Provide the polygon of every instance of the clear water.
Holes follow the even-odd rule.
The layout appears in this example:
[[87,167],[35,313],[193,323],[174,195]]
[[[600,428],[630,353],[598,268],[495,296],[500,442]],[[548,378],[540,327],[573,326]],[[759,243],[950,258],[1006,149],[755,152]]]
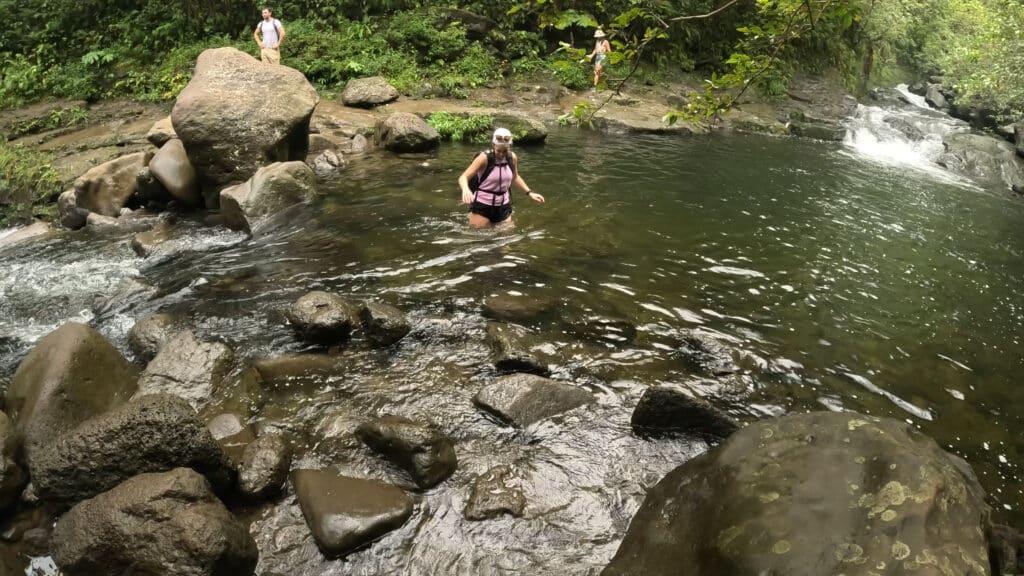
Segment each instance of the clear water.
[[[675,466],[707,448],[701,441],[642,441],[629,434],[629,413],[646,386],[660,382],[686,383],[743,420],[808,409],[849,409],[908,420],[972,463],[1003,518],[1020,520],[1024,497],[1017,479],[1024,454],[1020,430],[1024,389],[1018,386],[1024,298],[1024,205],[932,173],[877,161],[839,145],[738,135],[680,139],[660,136],[611,137],[557,130],[544,148],[520,150],[522,175],[549,201],[542,206],[516,196],[515,229],[498,233],[467,231],[454,180],[468,162],[473,148],[447,145],[431,158],[363,161],[313,206],[290,212],[276,227],[253,239],[191,224],[172,251],[148,260],[137,259],[123,237],[72,235],[0,251],[0,388],[35,340],[67,319],[88,319],[122,348],[133,319],[158,310],[182,315],[201,337],[228,341],[245,361],[305,349],[284,325],[284,307],[307,290],[324,289],[391,302],[410,313],[415,331],[390,352],[348,349],[346,374],[310,388],[275,393],[260,418],[286,423],[301,443],[297,466],[335,466],[348,473],[395,480],[396,472],[357,446],[334,453],[318,445],[314,431],[327,414],[357,422],[371,413],[430,418],[455,438],[461,467],[452,479],[417,498],[416,514],[404,527],[345,561],[324,561],[307,536],[294,498],[244,512],[262,549],[260,574],[509,573],[596,574],[611,557],[647,487]],[[512,291],[553,302],[552,312],[527,323],[544,344],[537,349],[559,377],[593,390],[597,405],[519,432],[494,424],[472,407],[471,396],[494,376],[481,308],[482,298]],[[720,397],[713,383],[697,378],[675,350],[682,330],[709,329],[742,353],[755,386],[742,402]],[[528,502],[525,518],[469,523],[461,515],[474,476],[502,462],[515,466]],[[110,293],[124,276],[157,286],[155,296],[128,297],[98,315],[91,310],[94,296]],[[600,319],[627,321],[639,329],[633,342],[615,342],[582,329]]]

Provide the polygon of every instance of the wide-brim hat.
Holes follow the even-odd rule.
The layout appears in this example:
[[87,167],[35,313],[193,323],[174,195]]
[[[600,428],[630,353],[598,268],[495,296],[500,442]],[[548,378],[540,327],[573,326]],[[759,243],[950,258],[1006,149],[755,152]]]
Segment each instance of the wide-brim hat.
[[599,29],[595,31],[594,36],[596,38],[602,38],[606,37],[606,36],[603,30]]

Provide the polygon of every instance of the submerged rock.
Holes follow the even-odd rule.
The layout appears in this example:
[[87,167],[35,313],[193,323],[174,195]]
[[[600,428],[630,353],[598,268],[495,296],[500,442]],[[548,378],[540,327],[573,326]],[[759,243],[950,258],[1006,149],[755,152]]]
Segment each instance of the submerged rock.
[[144,258],[150,256],[162,244],[170,240],[174,230],[173,226],[169,223],[163,220],[150,230],[136,234],[130,242],[130,246],[134,253],[139,256]]
[[91,169],[74,181],[75,202],[78,207],[102,216],[117,217],[137,189],[136,175],[148,165],[153,155],[149,152],[136,152],[102,164]]
[[190,467],[206,476],[219,491],[226,490],[234,481],[234,471],[217,442],[186,401],[174,396],[160,394],[142,397],[85,422],[73,430],[47,443],[30,463],[33,485],[39,497],[46,502],[64,506],[95,496],[138,474],[149,472],[160,472],[179,467]]
[[360,308],[359,315],[363,329],[368,339],[378,346],[387,347],[405,337],[411,331],[411,325],[403,312],[396,308],[386,304],[374,302],[364,302]]
[[327,381],[340,379],[345,373],[345,367],[340,357],[323,354],[287,354],[280,356],[256,361],[253,366],[257,373],[261,384],[265,389],[275,392],[308,393],[321,387]]
[[355,433],[367,446],[386,457],[410,474],[417,486],[422,489],[427,489],[437,485],[453,474],[457,467],[457,459],[453,444],[450,438],[439,432],[433,424],[420,424],[400,416],[386,416],[359,425]]
[[220,202],[224,224],[230,228],[251,233],[260,223],[277,213],[291,206],[312,200],[315,196],[315,176],[311,168],[302,161],[275,163],[259,169],[252,178],[244,183],[220,191]]
[[172,112],[172,123],[199,177],[209,209],[217,207],[217,198],[213,193],[225,186],[247,181],[260,167],[270,163],[305,159],[310,118],[320,97],[301,72],[286,66],[266,66],[251,56],[233,48],[218,48],[204,51],[197,60],[193,78],[178,97]]
[[554,309],[554,304],[546,298],[527,295],[514,295],[505,293],[489,296],[483,301],[483,312],[486,317],[504,321],[516,321],[520,322],[532,320],[545,315]]
[[474,482],[471,493],[464,512],[465,518],[469,520],[483,520],[495,518],[503,514],[508,514],[517,518],[522,516],[525,508],[525,498],[521,490],[513,485],[512,472],[508,466],[501,465],[493,468],[478,477]]
[[358,320],[358,308],[348,300],[340,295],[319,291],[314,291],[303,296],[292,305],[286,313],[289,321],[300,338],[312,342],[326,344],[334,344],[347,340]]
[[57,522],[53,535],[53,558],[66,576],[122,576],[126,574],[158,574],[170,576],[244,576],[253,574],[258,556],[256,545],[245,526],[235,518],[211,492],[207,480],[193,470],[178,468],[168,472],[143,474],[132,478],[109,491],[76,505]]
[[348,477],[322,470],[298,470],[292,473],[292,479],[302,512],[320,550],[329,557],[344,556],[402,526],[412,514],[413,506],[407,495],[399,488],[376,481]]
[[681,389],[671,386],[653,386],[645,390],[631,417],[631,426],[636,434],[643,437],[653,437],[676,434],[690,434],[718,440],[726,438],[740,428],[737,422],[702,399],[688,395]]
[[110,293],[97,295],[93,303],[93,312],[99,318],[106,318],[117,314],[126,312],[137,306],[140,302],[144,302],[155,296],[158,291],[156,287],[132,277],[127,277],[121,279]]
[[988,548],[984,537],[989,509],[969,481],[938,446],[908,423],[845,412],[804,414],[757,422],[735,433],[719,447],[674,469],[650,491],[603,576],[701,574],[818,576],[825,573],[865,576],[891,570],[903,572],[942,573],[980,576],[989,574]]
[[176,319],[169,314],[151,314],[136,322],[128,332],[128,346],[138,359],[149,362],[156,356],[162,346],[168,341],[175,331]]
[[243,496],[253,500],[267,499],[279,493],[287,479],[292,457],[291,447],[286,436],[280,433],[267,433],[262,435],[247,447],[239,471],[239,489]]
[[341,171],[347,167],[348,163],[343,154],[335,150],[325,150],[316,156],[310,165],[314,174],[318,179],[325,180],[330,180],[339,177]]
[[28,462],[32,463],[37,452],[51,444],[56,439],[82,422],[121,404],[130,397],[135,388],[135,373],[122,355],[98,332],[84,324],[68,323],[55,330],[41,340],[20,364],[6,393],[6,408],[23,442]]
[[420,117],[414,114],[405,112],[397,112],[378,122],[374,134],[375,142],[387,150],[400,153],[411,152],[423,152],[437,147],[441,138],[436,130]]
[[706,331],[697,329],[685,331],[682,337],[681,354],[697,366],[702,371],[711,376],[721,376],[734,373],[740,369],[733,360],[731,351],[711,334]]
[[157,355],[147,366],[138,383],[139,395],[154,393],[170,393],[186,399],[196,408],[212,398],[214,391],[218,389],[233,366],[234,352],[225,344],[214,342],[200,342],[191,331],[186,330],[177,333],[162,347]]
[[524,328],[514,325],[495,322],[487,324],[487,334],[491,343],[492,353],[492,360],[496,368],[502,372],[518,372],[536,374],[545,377],[551,373],[546,364],[529,350],[528,333]]
[[343,102],[347,106],[363,108],[371,108],[397,100],[399,96],[398,90],[394,87],[383,77],[376,76],[374,77],[351,79],[346,85],[341,97]]
[[480,390],[474,397],[473,401],[480,408],[517,427],[523,427],[593,402],[594,398],[590,392],[580,387],[530,374],[516,374],[502,377]]
[[207,426],[213,437],[221,447],[228,458],[236,465],[240,465],[244,458],[244,453],[255,440],[255,436],[251,428],[240,415],[228,412],[220,414],[211,419]]

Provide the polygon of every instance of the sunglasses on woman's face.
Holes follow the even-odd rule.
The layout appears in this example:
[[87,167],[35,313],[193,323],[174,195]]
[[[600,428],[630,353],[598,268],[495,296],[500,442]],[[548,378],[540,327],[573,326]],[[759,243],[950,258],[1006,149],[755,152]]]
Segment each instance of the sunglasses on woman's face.
[[511,142],[512,138],[511,136],[495,136],[495,140],[501,142]]

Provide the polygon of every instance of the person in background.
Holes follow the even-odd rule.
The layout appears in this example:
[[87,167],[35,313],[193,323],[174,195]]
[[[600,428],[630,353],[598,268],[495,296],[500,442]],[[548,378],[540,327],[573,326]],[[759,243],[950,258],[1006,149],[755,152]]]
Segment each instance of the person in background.
[[262,11],[263,20],[259,22],[254,32],[254,38],[261,50],[260,55],[262,62],[270,64],[280,64],[280,45],[285,37],[285,30],[280,21],[272,16],[272,11],[269,7],[265,7]]
[[[541,203],[546,202],[542,195],[532,192],[519,173],[518,168],[518,157],[511,151],[512,135],[507,128],[497,128],[493,134],[491,151],[478,153],[467,169],[459,176],[458,181],[462,194],[462,202],[469,205],[469,224],[475,228],[482,228],[512,224],[511,188],[513,184],[527,193],[532,200]],[[475,176],[479,183],[474,191],[470,186],[470,180]]]
[[610,44],[603,30],[599,29],[594,34],[596,41],[594,50],[586,57],[592,59],[594,70],[593,84],[596,89],[604,62],[608,54],[611,50]]

